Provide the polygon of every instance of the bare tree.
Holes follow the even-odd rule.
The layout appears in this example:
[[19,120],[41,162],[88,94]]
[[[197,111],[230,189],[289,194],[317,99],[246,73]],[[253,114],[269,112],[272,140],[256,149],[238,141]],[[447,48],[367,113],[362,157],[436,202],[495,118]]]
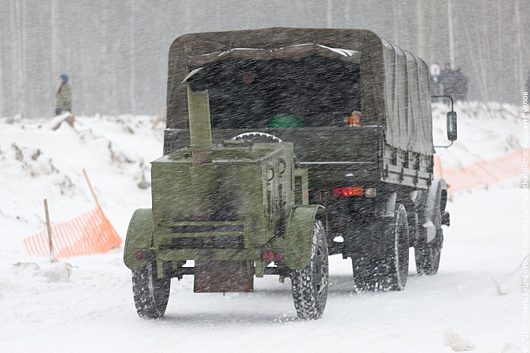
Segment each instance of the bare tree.
[[448,32],[449,54],[451,67],[455,68],[455,58],[454,39],[453,18],[452,4],[452,0],[446,0],[447,2],[447,6]]
[[517,85],[518,90],[522,91],[524,88],[523,67],[524,63],[523,54],[522,31],[520,9],[520,0],[515,0],[514,7],[514,12],[516,31],[516,47],[517,59],[515,73],[515,77]]
[[328,28],[332,28],[333,24],[333,0],[327,0],[326,17],[326,27]]
[[135,0],[130,0],[130,23],[129,27],[130,31],[129,62],[130,67],[129,68],[130,73],[129,86],[129,98],[131,110],[132,115],[136,113],[136,65],[135,61],[136,55],[136,48],[135,27],[136,7]]
[[424,18],[425,16],[422,5],[424,2],[420,0],[415,0],[416,14],[416,29],[417,39],[416,37],[417,43],[417,54],[421,57],[425,57],[425,37]]

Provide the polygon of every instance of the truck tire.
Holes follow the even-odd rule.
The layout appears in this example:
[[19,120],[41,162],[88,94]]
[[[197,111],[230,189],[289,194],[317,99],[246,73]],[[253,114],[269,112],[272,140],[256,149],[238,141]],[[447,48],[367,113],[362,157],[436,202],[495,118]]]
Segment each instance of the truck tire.
[[310,263],[302,269],[291,272],[292,295],[297,314],[300,319],[311,320],[319,319],[322,315],[326,305],[329,280],[328,251],[325,231],[321,221],[316,220],[313,227],[312,250]]
[[440,262],[442,246],[443,246],[443,230],[441,224],[441,214],[439,219],[437,216],[433,221],[436,228],[436,238],[428,244],[424,238],[418,241],[414,248],[416,266],[418,275],[436,275],[438,271]]
[[442,224],[449,225],[449,219],[444,220],[445,208],[447,204],[447,185],[444,179],[435,179],[429,190],[429,197],[424,205],[422,222],[432,221],[435,229],[435,237],[428,244],[426,229],[420,226],[420,232],[414,245],[416,266],[419,275],[433,275],[437,274],[439,267],[444,238],[443,233]]
[[156,272],[156,265],[152,264],[143,269],[132,271],[132,285],[135,305],[138,315],[143,318],[156,319],[163,317],[167,306],[170,290],[171,279],[169,278],[158,279]]
[[368,291],[373,291],[376,289],[377,279],[376,271],[377,269],[377,265],[376,261],[368,255],[362,256],[353,256],[351,259],[352,263],[354,286],[354,290],[356,293],[360,293]]
[[409,228],[406,209],[403,204],[397,204],[394,218],[392,220],[384,221],[383,237],[383,256],[378,267],[379,273],[377,284],[377,290],[389,291],[394,290],[398,291],[403,290],[406,284],[408,275],[409,255]]

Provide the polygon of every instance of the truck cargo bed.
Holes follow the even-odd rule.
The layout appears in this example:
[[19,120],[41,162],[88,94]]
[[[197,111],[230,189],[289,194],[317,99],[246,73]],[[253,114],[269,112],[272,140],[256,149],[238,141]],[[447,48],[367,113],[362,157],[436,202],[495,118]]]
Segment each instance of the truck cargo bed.
[[[279,129],[259,128],[260,132],[271,134],[283,140],[294,144],[296,158],[299,165],[308,169],[311,187],[323,187],[351,182],[384,182],[426,189],[430,183],[432,172],[432,156],[412,152],[404,151],[391,147],[384,142],[384,134],[382,126],[373,126],[339,127],[300,128]],[[164,140],[164,155],[190,144],[189,131],[182,129],[166,129]],[[257,131],[256,129],[213,129],[213,144],[221,144],[226,140],[243,133]]]

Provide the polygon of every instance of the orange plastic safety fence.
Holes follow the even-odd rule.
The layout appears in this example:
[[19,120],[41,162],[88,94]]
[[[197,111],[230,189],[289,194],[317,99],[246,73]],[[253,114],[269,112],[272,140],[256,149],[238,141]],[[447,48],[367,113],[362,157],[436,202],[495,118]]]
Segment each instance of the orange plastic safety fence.
[[[53,254],[55,258],[62,258],[106,252],[120,245],[122,240],[121,239],[112,225],[100,208],[97,208],[63,223],[52,225],[52,240]],[[38,233],[24,239],[23,244],[26,250],[30,256],[49,256],[50,254],[48,235],[46,228]]]
[[515,178],[522,175],[521,167],[525,151],[527,157],[530,150],[522,149],[501,157],[490,160],[477,162],[465,167],[452,169],[443,169],[439,158],[435,158],[435,165],[434,172],[438,177],[442,177],[447,181],[450,186],[450,191],[455,191],[468,189],[481,186],[484,186],[510,178]]

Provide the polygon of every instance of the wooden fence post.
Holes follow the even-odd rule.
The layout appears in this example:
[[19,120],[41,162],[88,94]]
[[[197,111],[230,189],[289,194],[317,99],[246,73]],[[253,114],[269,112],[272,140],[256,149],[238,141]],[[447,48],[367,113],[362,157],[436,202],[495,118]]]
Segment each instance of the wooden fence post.
[[99,210],[100,208],[101,210],[101,206],[98,199],[96,194],[93,188],[85,169],[83,169],[82,172],[87,183],[90,191],[96,204]]
[[52,232],[49,214],[47,199],[44,199],[44,205],[46,221],[47,231],[48,237],[49,251],[50,259],[51,263],[56,261],[53,253],[53,247]]

